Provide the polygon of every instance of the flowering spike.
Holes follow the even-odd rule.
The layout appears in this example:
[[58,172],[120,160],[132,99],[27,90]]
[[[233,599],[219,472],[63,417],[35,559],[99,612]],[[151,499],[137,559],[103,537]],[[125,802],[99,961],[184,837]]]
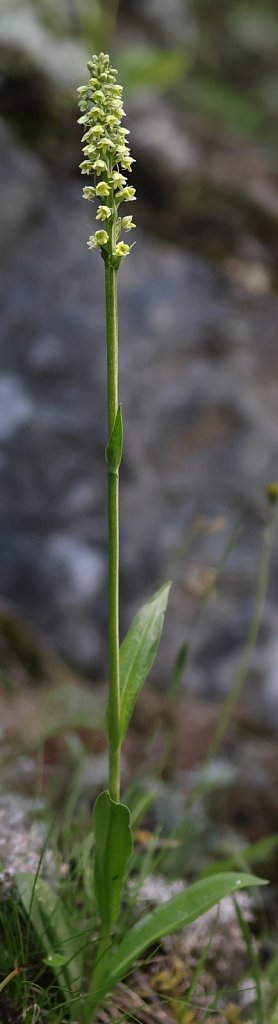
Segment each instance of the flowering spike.
[[[100,248],[105,260],[110,260],[112,266],[117,269],[122,259],[129,254],[130,248],[125,242],[117,240],[122,229],[128,231],[135,227],[131,217],[119,217],[119,207],[121,203],[135,200],[135,189],[126,185],[127,180],[125,172],[130,172],[133,162],[126,137],[129,133],[121,124],[124,113],[122,101],[122,88],[117,82],[117,69],[111,68],[108,54],[100,53],[88,61],[89,79],[88,85],[81,85],[78,90],[78,102],[82,114],[78,122],[86,128],[82,139],[84,158],[80,166],[82,174],[93,175],[93,184],[83,190],[84,198],[91,201],[95,198],[100,201],[95,220],[104,221],[107,231],[98,231],[90,237],[88,244],[90,249]],[[105,206],[101,201],[105,199]],[[96,183],[97,176],[100,180]]]

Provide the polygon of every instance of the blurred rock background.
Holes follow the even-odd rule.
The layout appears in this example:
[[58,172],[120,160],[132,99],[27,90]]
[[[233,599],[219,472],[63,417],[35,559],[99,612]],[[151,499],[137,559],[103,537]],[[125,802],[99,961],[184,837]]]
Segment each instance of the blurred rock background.
[[[221,696],[229,690],[252,615],[262,534],[268,515],[264,488],[277,474],[278,427],[277,422],[277,244],[278,194],[277,187],[278,13],[275,0],[239,0],[207,3],[203,0],[106,0],[0,0],[1,127],[1,371],[0,380],[1,510],[0,539],[2,622],[14,612],[34,625],[52,648],[85,674],[104,677],[106,670],[106,476],[103,452],[106,441],[104,307],[102,262],[87,251],[86,243],[93,216],[82,198],[80,130],[77,125],[76,86],[86,80],[87,55],[101,48],[110,49],[124,87],[138,194],[136,247],[119,276],[121,397],[124,409],[125,447],[121,478],[121,607],[123,633],[138,605],[169,575],[175,581],[155,678],[166,683],[180,644],[190,638],[199,606],[238,522],[241,529],[201,622],[186,676],[187,688],[202,696]],[[277,695],[277,545],[260,636],[249,674],[249,712],[271,729],[278,726]]]

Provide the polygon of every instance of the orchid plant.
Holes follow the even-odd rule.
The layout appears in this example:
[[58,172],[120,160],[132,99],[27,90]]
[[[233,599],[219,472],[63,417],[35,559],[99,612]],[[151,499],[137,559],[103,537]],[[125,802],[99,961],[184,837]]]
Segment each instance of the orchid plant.
[[135,229],[131,214],[121,215],[124,204],[135,201],[135,188],[126,183],[133,163],[126,137],[129,131],[121,126],[123,117],[122,88],[117,82],[117,71],[111,67],[108,54],[101,53],[88,62],[89,82],[79,88],[80,122],[84,129],[83,141],[84,153],[80,171],[91,180],[84,188],[84,199],[97,204],[95,220],[103,225],[90,235],[88,246],[94,252],[100,252],[104,262],[106,306],[108,439],[105,451],[108,480],[108,646],[109,692],[106,716],[106,729],[109,752],[109,771],[107,789],[98,796],[94,807],[93,868],[94,899],[99,919],[99,933],[89,986],[84,981],[84,940],[77,926],[73,935],[73,920],[55,890],[44,879],[24,873],[17,874],[17,883],[23,905],[47,955],[47,964],[53,971],[60,989],[72,997],[74,1015],[76,1020],[76,1004],[80,1004],[80,1013],[84,1024],[92,1024],[98,1007],[149,946],[199,917],[224,897],[245,887],[264,884],[263,880],[248,874],[225,872],[200,879],[150,912],[138,917],[126,934],[121,937],[120,920],[121,903],[132,846],[129,808],[120,800],[121,780],[121,748],[137,698],[153,663],[159,645],[171,583],[165,583],[137,613],[121,645],[119,641],[119,475],[123,446],[122,410],[118,397],[118,313],[117,284],[119,267],[133,248],[121,236]]
[[100,250],[104,261],[106,306],[108,441],[105,452],[108,475],[108,618],[109,694],[106,723],[109,751],[109,771],[108,790],[97,798],[94,813],[95,848],[95,895],[101,923],[99,944],[87,1007],[87,1021],[105,993],[116,983],[146,946],[167,932],[175,930],[219,900],[224,893],[235,891],[238,887],[256,883],[251,877],[220,876],[197,883],[136,924],[112,956],[113,932],[119,913],[123,883],[132,847],[128,807],[120,802],[120,769],[121,747],[137,697],[153,662],[159,644],[171,583],[166,583],[138,613],[120,648],[119,641],[119,474],[123,445],[122,409],[118,402],[118,325],[117,276],[122,260],[128,256],[133,246],[121,239],[122,231],[129,232],[135,228],[132,216],[120,213],[123,204],[136,201],[135,188],[127,184],[127,175],[131,172],[133,163],[126,136],[130,133],[121,123],[125,114],[122,101],[122,87],[117,82],[117,70],[111,67],[108,54],[101,53],[88,62],[89,84],[79,87],[80,124],[84,125],[82,174],[93,176],[94,183],[84,187],[84,199],[99,202],[95,219],[104,225],[89,237],[89,250]]

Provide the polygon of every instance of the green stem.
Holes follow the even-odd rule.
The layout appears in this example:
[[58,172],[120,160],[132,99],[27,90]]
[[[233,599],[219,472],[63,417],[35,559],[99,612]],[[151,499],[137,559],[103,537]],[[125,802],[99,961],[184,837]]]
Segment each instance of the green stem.
[[105,966],[105,955],[109,950],[111,946],[111,937],[107,935],[102,926],[100,933],[97,950],[96,960],[92,977],[90,989],[85,1002],[83,1017],[83,1024],[93,1024],[95,1017],[96,1011],[103,998],[101,992],[104,986],[104,977],[103,977]]
[[[113,749],[111,742],[109,752],[109,790],[111,798],[117,802],[120,797],[120,744],[119,740],[120,718],[120,685],[119,662],[119,478],[118,471],[111,472],[108,468],[108,655],[109,677],[109,708],[111,732],[113,736]],[[107,336],[107,391],[108,433],[110,438],[114,426],[118,405],[118,327],[117,304],[117,272],[113,266],[112,261],[108,256],[105,261],[106,326]]]

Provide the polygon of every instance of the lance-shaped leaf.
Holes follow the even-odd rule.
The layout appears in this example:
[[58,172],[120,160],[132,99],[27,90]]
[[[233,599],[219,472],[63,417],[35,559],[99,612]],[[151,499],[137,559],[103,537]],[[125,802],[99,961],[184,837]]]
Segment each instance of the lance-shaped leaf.
[[138,957],[154,943],[164,936],[177,931],[198,918],[215,905],[224,897],[247,887],[267,884],[264,880],[252,875],[241,873],[224,873],[217,876],[200,880],[194,883],[137,921],[124,937],[114,955],[109,954],[104,956],[101,975],[101,983],[95,996],[95,1007],[103,999],[126,974],[135,963]]
[[118,917],[123,883],[128,861],[132,851],[132,840],[130,826],[130,818],[129,809],[123,804],[114,802],[106,790],[97,799],[94,809],[95,859],[94,884],[96,901],[103,929],[109,934]]
[[151,668],[159,645],[171,583],[163,585],[141,609],[136,615],[120,648],[120,675],[121,697],[120,732],[120,740],[123,741],[137,697]]
[[80,927],[67,912],[56,891],[43,879],[37,878],[34,887],[34,876],[27,872],[18,872],[16,876],[16,882],[21,901],[39,940],[39,944],[46,953],[48,965],[52,970],[62,991],[68,996],[69,993],[79,989],[82,976],[82,958],[81,951],[84,947],[84,936],[78,934]]
[[111,434],[105,450],[105,456],[109,472],[113,473],[117,473],[122,459],[123,441],[122,407],[119,405]]

